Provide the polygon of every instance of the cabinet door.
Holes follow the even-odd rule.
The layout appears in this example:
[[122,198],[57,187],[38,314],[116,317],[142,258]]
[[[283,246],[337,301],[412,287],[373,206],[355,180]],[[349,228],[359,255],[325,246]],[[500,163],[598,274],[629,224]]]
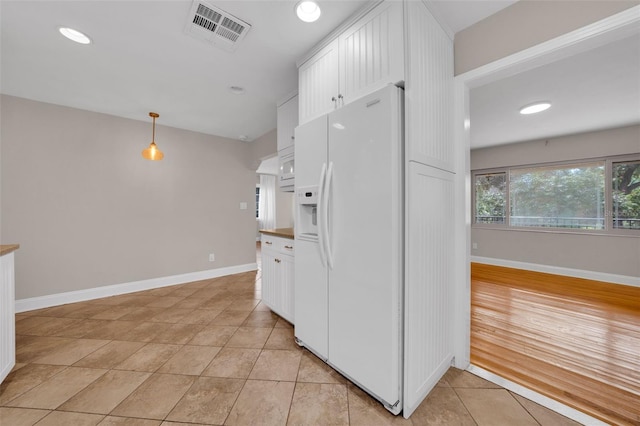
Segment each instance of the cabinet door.
[[454,224],[451,213],[454,209],[454,174],[410,161],[406,171],[405,255],[404,320],[404,389],[403,416],[408,418],[445,373],[451,364],[453,356],[452,324],[454,320],[453,288],[454,278],[453,260],[454,256]]
[[262,284],[262,299],[266,305],[270,307],[273,310],[278,310],[278,289],[280,278],[279,268],[276,259],[277,252],[273,252],[264,248],[262,249],[262,276],[261,280]]
[[281,262],[279,265],[281,269],[280,273],[282,289],[281,302],[281,316],[285,319],[294,324],[294,299],[295,295],[294,282],[294,259],[292,256],[280,255]]
[[302,124],[312,119],[330,111],[335,108],[335,104],[332,98],[337,97],[339,92],[338,87],[338,69],[339,41],[335,40],[299,67],[299,123]]
[[0,382],[2,382],[10,372],[14,366],[16,361],[15,354],[15,284],[14,253],[8,253],[0,257]]
[[375,91],[390,83],[396,84],[404,80],[404,53],[403,2],[387,1],[372,10],[347,30],[339,37],[340,51],[339,63],[340,69],[340,93],[343,97],[340,103],[348,103],[362,96]]
[[296,95],[278,107],[277,112],[277,149],[278,151],[291,146],[294,144],[294,130],[298,123],[298,96]]
[[418,162],[449,171],[455,171],[453,104],[453,83],[454,79],[453,42],[422,2],[407,2],[407,31],[408,39],[407,62],[407,78],[405,86],[405,118],[406,124],[405,143],[407,160]]

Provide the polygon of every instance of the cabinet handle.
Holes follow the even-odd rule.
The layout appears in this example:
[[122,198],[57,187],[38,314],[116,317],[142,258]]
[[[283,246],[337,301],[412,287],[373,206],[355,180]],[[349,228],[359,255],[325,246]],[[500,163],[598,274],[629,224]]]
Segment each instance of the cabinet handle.
[[285,249],[289,249],[289,250],[293,249],[293,246],[291,246],[285,245],[284,247]]
[[341,103],[341,106],[344,106],[344,98],[342,94],[340,94],[338,95],[338,99]]
[[337,99],[335,96],[330,99],[334,102],[334,109],[338,108],[337,107]]
[[295,136],[291,136],[291,139],[294,140],[295,140]]
[[268,241],[265,241],[265,244],[270,245],[272,245],[272,242]]
[[276,258],[273,260],[277,263],[281,263],[281,260]]

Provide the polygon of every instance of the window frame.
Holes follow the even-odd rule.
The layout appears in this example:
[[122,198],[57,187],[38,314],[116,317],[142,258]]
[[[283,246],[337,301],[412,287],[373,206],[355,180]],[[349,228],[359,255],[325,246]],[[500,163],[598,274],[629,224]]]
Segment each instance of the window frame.
[[[633,229],[619,229],[613,228],[613,163],[619,163],[640,161],[640,153],[592,158],[585,158],[563,161],[525,164],[521,164],[495,168],[477,169],[471,171],[471,227],[477,229],[505,230],[531,232],[565,233],[574,234],[607,235],[633,237],[640,237],[640,231]],[[511,219],[510,178],[511,170],[526,169],[530,168],[578,165],[595,162],[604,162],[604,229],[590,229],[538,227],[531,226],[525,227],[511,225]],[[477,223],[476,218],[476,177],[483,175],[504,173],[506,182],[505,197],[505,219],[504,224],[497,224]]]
[[620,229],[613,228],[613,163],[630,162],[640,162],[640,153],[638,154],[632,154],[608,157],[607,160],[605,170],[606,174],[605,183],[605,194],[606,198],[605,203],[605,216],[607,219],[606,225],[610,228],[609,233],[613,235],[636,236],[640,237],[640,230],[630,229]]

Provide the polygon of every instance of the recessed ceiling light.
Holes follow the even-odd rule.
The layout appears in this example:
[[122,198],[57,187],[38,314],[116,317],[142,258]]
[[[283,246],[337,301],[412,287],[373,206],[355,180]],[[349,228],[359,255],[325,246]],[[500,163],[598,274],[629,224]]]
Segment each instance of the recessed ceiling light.
[[231,92],[237,95],[243,94],[245,93],[245,89],[243,87],[237,86],[230,86],[229,89]]
[[60,27],[59,30],[60,33],[67,38],[75,42],[82,44],[90,44],[91,40],[88,36],[77,30],[71,28],[65,27]]
[[537,103],[530,104],[525,106],[520,109],[520,114],[526,115],[538,113],[546,110],[551,107],[551,103],[547,102],[535,102]]
[[319,5],[314,1],[308,0],[304,0],[297,3],[295,10],[297,15],[299,19],[305,22],[313,22],[320,18],[321,12]]
[[249,137],[246,135],[240,135],[239,138],[239,140],[244,141],[249,141]]

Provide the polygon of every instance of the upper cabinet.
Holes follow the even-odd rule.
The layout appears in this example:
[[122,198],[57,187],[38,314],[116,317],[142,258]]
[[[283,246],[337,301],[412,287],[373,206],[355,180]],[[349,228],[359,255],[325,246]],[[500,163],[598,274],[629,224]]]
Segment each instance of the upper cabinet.
[[299,117],[300,125],[390,83],[399,83],[404,81],[403,2],[385,1],[372,9],[344,31],[333,41],[302,64],[299,69]]
[[287,98],[280,103],[277,108],[277,150],[280,151],[294,145],[294,130],[298,123],[298,96],[296,94]]
[[308,121],[334,109],[337,102],[337,98],[339,94],[339,74],[338,70],[339,44],[338,40],[336,40],[321,50],[299,67],[299,125]]
[[408,37],[407,50],[407,78],[405,82],[405,115],[406,123],[405,132],[406,148],[405,155],[408,161],[413,161],[451,172],[455,172],[453,104],[454,77],[454,66],[453,43],[450,37],[438,23],[423,2],[406,1],[406,33]]
[[403,3],[396,1],[388,1],[382,3],[367,14],[343,33],[339,38],[340,48],[340,89],[339,94],[342,98],[344,103],[348,103],[364,95],[375,91],[390,83],[398,83],[404,81]]

